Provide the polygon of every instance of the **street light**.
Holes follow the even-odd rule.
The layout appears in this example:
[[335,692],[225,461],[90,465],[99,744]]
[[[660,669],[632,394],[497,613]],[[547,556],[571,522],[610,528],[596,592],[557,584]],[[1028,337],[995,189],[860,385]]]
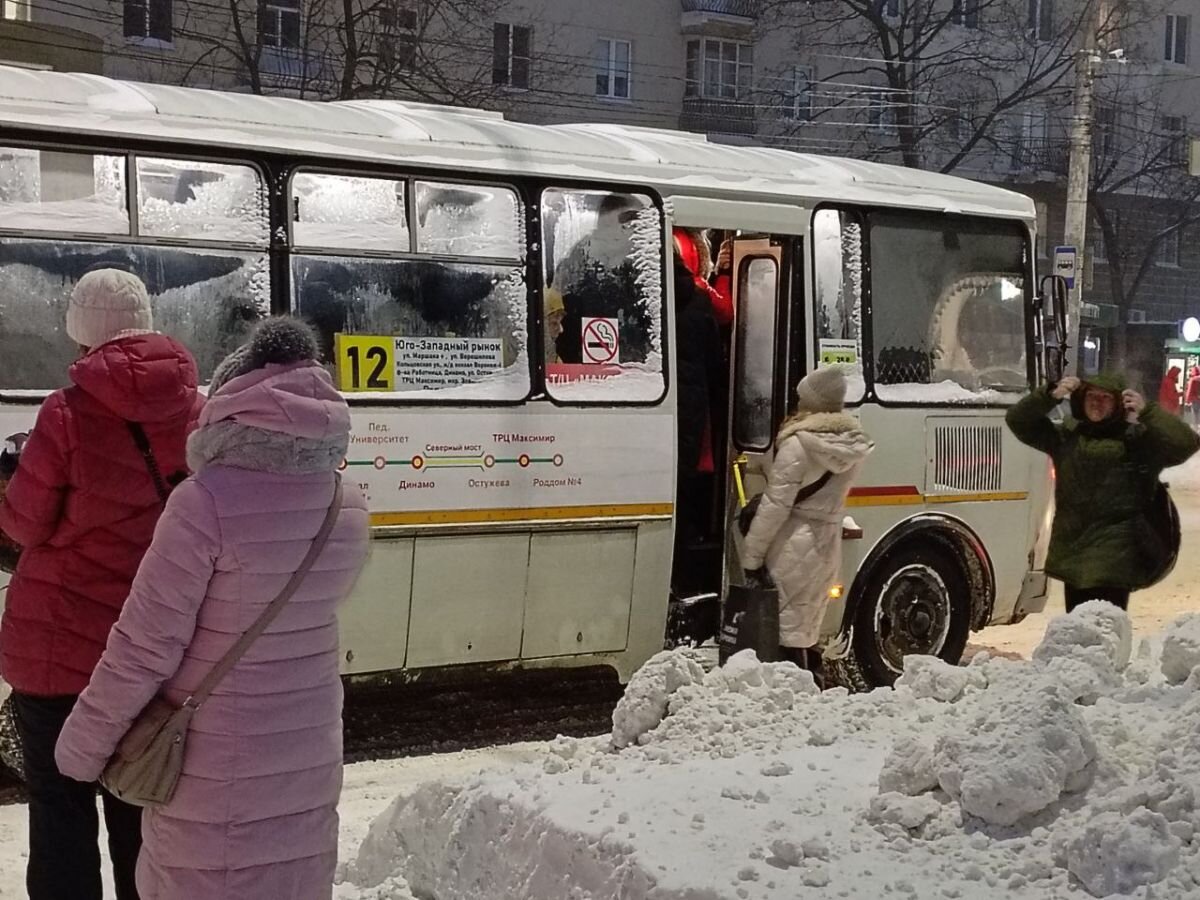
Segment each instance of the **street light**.
[[1181,333],[1184,340],[1189,343],[1193,343],[1200,339],[1200,320],[1195,317],[1189,317],[1183,321],[1181,328]]

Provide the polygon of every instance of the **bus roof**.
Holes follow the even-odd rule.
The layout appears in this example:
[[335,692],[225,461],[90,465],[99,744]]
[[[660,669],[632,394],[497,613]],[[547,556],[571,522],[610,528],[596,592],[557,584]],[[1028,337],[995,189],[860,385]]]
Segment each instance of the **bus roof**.
[[710,143],[702,134],[603,124],[540,126],[509,121],[498,113],[386,100],[324,102],[118,81],[94,75],[47,72],[0,66],[0,127],[18,127],[69,135],[152,140],[254,152],[268,151],[351,161],[443,168],[447,166],[498,175],[537,174],[550,178],[595,179],[648,185],[663,193],[787,202],[810,199],[1035,219],[1034,201],[1022,194],[961,178],[897,166],[765,148]]

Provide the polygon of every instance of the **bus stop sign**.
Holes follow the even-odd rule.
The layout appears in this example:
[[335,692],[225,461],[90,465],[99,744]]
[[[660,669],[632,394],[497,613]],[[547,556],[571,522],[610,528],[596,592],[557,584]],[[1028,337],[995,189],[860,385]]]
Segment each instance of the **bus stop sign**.
[[1074,290],[1078,271],[1078,257],[1077,248],[1072,246],[1057,246],[1054,253],[1054,269],[1053,274],[1062,277],[1066,280],[1068,290]]

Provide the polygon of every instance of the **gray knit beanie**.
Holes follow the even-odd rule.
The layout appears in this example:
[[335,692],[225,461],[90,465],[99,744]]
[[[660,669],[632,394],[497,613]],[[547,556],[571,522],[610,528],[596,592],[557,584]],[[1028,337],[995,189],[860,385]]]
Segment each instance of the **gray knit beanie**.
[[319,347],[316,335],[310,326],[299,319],[281,316],[267,319],[259,324],[248,341],[228,356],[217,367],[209,384],[209,395],[214,394],[229,381],[271,364],[284,365],[319,359]]
[[802,379],[796,389],[799,410],[810,412],[838,412],[843,409],[847,388],[847,380],[843,366],[834,365],[816,369]]

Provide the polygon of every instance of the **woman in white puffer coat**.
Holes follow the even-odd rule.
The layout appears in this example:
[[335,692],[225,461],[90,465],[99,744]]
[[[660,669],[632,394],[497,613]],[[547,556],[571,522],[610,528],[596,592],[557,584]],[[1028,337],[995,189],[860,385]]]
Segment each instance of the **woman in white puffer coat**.
[[[810,372],[797,386],[797,411],[784,422],[776,438],[774,459],[767,486],[743,543],[743,562],[749,581],[761,581],[764,562],[779,592],[781,653],[784,657],[813,672],[818,684],[822,684],[821,655],[816,648],[832,585],[840,572],[842,529],[846,496],[874,444],[862,430],[858,419],[843,410],[847,379],[841,367],[827,367]],[[807,497],[801,495],[824,478],[825,482]]]

